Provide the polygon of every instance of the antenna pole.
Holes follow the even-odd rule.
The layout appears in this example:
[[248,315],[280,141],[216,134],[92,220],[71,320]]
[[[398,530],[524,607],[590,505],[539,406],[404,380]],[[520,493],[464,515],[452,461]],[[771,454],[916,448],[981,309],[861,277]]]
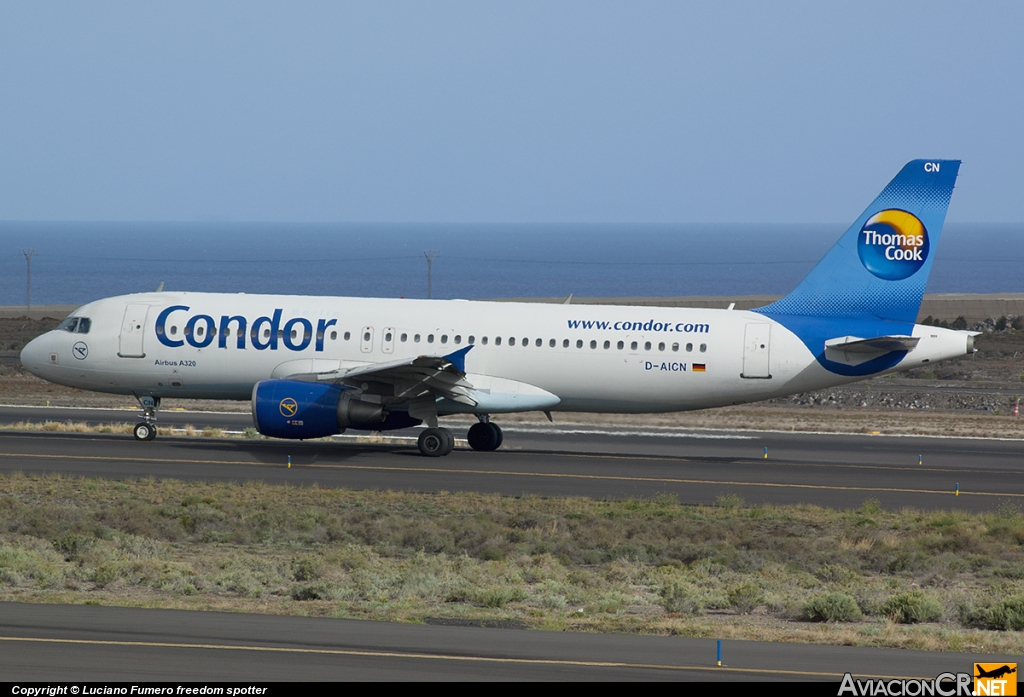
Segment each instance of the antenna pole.
[[29,249],[22,248],[21,251],[26,258],[27,266],[27,279],[26,283],[27,299],[27,312],[31,312],[31,261],[36,250],[35,248]]
[[432,299],[432,263],[437,253],[437,250],[425,250],[423,253],[427,261],[428,268],[427,281],[428,299]]

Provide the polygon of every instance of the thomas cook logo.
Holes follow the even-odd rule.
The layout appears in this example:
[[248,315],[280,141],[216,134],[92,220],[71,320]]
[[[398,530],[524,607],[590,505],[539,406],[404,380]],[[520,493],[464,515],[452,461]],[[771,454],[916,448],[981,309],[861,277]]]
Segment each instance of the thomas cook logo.
[[916,273],[928,259],[929,245],[928,234],[922,222],[911,213],[897,209],[886,209],[871,216],[862,228],[858,238],[858,254],[865,268],[875,276],[885,280],[902,280]]
[[281,401],[279,406],[281,414],[286,417],[291,417],[296,415],[298,407],[296,400],[292,398],[286,398]]

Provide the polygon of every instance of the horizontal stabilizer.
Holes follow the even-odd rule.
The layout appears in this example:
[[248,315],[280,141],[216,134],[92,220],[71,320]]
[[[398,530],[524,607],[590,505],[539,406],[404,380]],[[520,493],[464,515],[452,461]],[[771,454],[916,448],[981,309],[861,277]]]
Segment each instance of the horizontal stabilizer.
[[828,360],[851,366],[856,366],[884,355],[898,351],[909,352],[917,346],[920,338],[904,335],[891,335],[864,339],[860,337],[852,336],[847,336],[830,339],[825,341],[825,355]]
[[913,350],[921,339],[917,337],[905,336],[885,336],[866,339],[850,336],[846,336],[827,340],[825,344],[826,349],[840,350],[848,353],[869,354],[881,354],[899,350],[908,351]]

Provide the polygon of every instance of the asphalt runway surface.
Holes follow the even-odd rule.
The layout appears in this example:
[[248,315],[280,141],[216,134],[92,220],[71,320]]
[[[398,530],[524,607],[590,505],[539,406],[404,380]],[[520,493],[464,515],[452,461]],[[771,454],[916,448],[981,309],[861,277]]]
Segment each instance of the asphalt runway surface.
[[974,662],[1013,662],[1010,656],[743,641],[723,641],[723,667],[717,667],[715,639],[575,633],[387,623],[366,621],[126,608],[0,603],[0,673],[5,681],[235,681],[239,682],[365,680],[493,680],[651,681],[662,680],[721,681],[820,681],[838,684],[846,671],[858,678],[933,678],[943,672],[971,672]]
[[[130,435],[0,431],[0,472],[51,473],[118,479],[148,477],[211,481],[259,481],[292,485],[421,491],[471,491],[509,495],[586,496],[600,499],[676,495],[682,503],[715,503],[720,496],[737,495],[747,503],[799,504],[808,503],[837,508],[858,508],[866,499],[877,499],[884,507],[992,511],[1005,502],[1024,506],[1024,441],[761,432],[687,431],[676,429],[506,425],[503,449],[483,454],[461,446],[446,458],[422,458],[415,447],[415,431],[400,432],[381,440],[346,435],[332,440],[304,442],[254,439],[161,437],[152,442],[135,442]],[[1,407],[0,423],[25,420],[134,421],[130,412],[12,407]],[[161,425],[190,424],[240,430],[250,423],[246,414],[161,412]]]

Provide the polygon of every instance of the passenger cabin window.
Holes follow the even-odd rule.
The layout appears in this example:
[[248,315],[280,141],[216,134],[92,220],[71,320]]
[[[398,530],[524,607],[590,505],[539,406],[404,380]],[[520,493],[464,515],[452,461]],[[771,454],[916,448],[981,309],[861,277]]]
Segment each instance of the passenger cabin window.
[[583,347],[583,340],[579,339],[581,340],[577,340],[576,345],[576,346],[578,349]]
[[502,340],[500,336],[499,336],[495,338],[495,344],[496,346],[500,346],[502,342]]
[[343,339],[346,341],[350,340],[351,336],[351,332],[347,331],[345,333],[344,331]]
[[516,340],[514,337],[510,337],[508,341],[508,345],[511,346],[515,346],[516,342]]
[[652,346],[651,342],[645,342],[644,349],[648,351],[651,350]]
[[550,339],[549,342],[549,347],[555,347],[556,345],[556,340],[554,339]]
[[700,352],[706,352],[707,348],[707,345],[705,344],[701,344],[700,347]]
[[619,341],[618,343],[617,341],[617,349],[620,350],[624,349],[624,343],[623,341]]
[[685,348],[687,352],[692,352],[693,348],[693,344],[691,343],[687,343]]
[[597,348],[597,344],[596,340],[591,340],[590,344],[590,348],[592,349],[596,349]]
[[674,352],[678,352],[679,350],[679,344],[677,343],[673,343],[672,346],[672,351]]
[[637,350],[638,346],[638,344],[636,341],[632,341],[630,346],[631,350]]
[[606,340],[603,345],[603,348],[607,350],[608,349],[609,349],[611,345],[610,341]]
[[407,341],[408,337],[409,336],[405,333],[402,333],[400,336],[400,341],[404,343],[405,342]]
[[431,334],[427,336],[427,343],[433,343],[434,341],[434,336],[435,335]]
[[665,349],[665,344],[664,342],[660,342],[658,346],[658,350],[660,351],[664,351]]
[[390,332],[386,332],[385,334],[384,341],[387,342],[391,342],[392,340],[392,333]]
[[522,344],[524,347],[529,345],[529,339],[527,338],[523,338],[522,340]]
[[419,343],[421,340],[421,335],[419,334],[415,334],[413,339],[415,343]]
[[440,343],[445,344],[447,343],[448,339],[448,335],[442,335],[441,338]]
[[535,344],[537,347],[541,347],[543,342],[542,339],[538,338],[535,340]]
[[475,344],[475,337],[472,335],[471,334],[468,338],[467,343],[470,344]]
[[568,339],[564,339],[563,342],[563,348],[567,348],[570,346],[570,342]]
[[[330,336],[331,340],[336,340],[337,338],[337,333],[336,331],[332,331]],[[241,330],[238,331],[241,332]]]
[[484,336],[483,338],[482,336],[481,342],[483,345],[487,345],[488,343],[488,337]]
[[461,344],[462,339],[461,335],[456,335],[454,338],[454,343],[457,345]]

